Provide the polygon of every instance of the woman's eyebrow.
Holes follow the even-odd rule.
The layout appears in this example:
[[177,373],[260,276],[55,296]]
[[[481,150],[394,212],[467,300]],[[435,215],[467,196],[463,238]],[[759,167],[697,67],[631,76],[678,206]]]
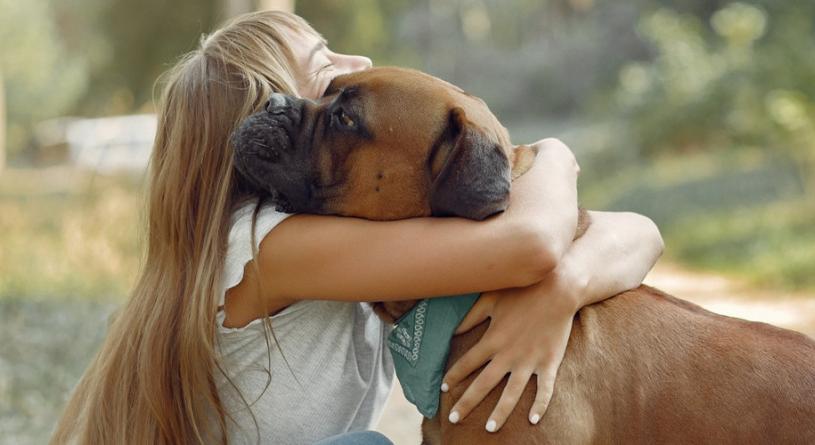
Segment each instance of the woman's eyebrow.
[[307,60],[307,64],[310,64],[312,59],[313,59],[317,52],[326,47],[326,45],[325,41],[320,41],[312,48],[310,52]]

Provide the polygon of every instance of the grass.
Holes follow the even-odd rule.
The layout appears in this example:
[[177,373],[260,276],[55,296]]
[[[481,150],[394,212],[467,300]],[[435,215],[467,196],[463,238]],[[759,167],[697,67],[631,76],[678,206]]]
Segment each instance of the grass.
[[0,174],[0,268],[0,297],[53,298],[77,297],[91,299],[119,299],[127,293],[137,271],[139,258],[138,236],[142,212],[141,184],[138,179],[122,177],[97,177],[66,168],[52,168],[33,170],[8,170]]
[[98,177],[71,169],[57,167],[45,169],[9,169],[0,173],[0,341],[0,443],[29,444],[45,444],[71,390],[102,341],[109,316],[126,294],[135,276],[139,259],[138,236],[142,211],[141,184],[138,178],[116,177]]
[[114,304],[80,299],[44,300],[8,297],[0,299],[0,353],[0,443],[25,445],[47,443],[54,425],[63,408],[69,394],[102,341],[108,318],[114,309]]
[[666,257],[686,266],[740,277],[757,286],[795,290],[815,290],[815,197],[808,193],[799,169],[793,161],[783,157],[770,157],[746,150],[695,154],[658,160],[651,164],[635,166],[620,170],[594,182],[587,180],[581,191],[582,200],[586,207],[636,211],[649,216],[657,222],[666,241]]
[[697,268],[741,276],[756,284],[768,287],[790,289],[815,289],[815,203],[802,199],[795,199],[752,208],[745,208],[711,214],[706,216],[683,221],[669,227],[666,233],[666,241],[670,257]]

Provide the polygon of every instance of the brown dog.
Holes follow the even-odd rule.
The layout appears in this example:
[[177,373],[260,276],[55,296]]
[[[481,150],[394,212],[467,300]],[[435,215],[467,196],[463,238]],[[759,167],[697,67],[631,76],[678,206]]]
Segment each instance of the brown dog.
[[[423,423],[424,442],[431,444],[738,443],[815,443],[815,342],[803,335],[764,324],[720,316],[646,286],[584,308],[576,316],[567,350],[557,377],[553,398],[539,425],[530,425],[525,416],[535,396],[535,381],[529,383],[514,413],[498,433],[487,433],[483,426],[506,384],[507,378],[458,426],[442,421],[477,373],[442,395],[439,415]],[[512,147],[506,132],[482,101],[443,81],[415,71],[392,68],[379,68],[337,78],[321,101],[309,102],[274,94],[264,111],[249,117],[233,137],[236,165],[247,186],[269,194],[284,210],[383,219],[452,215],[481,219],[506,208],[510,181],[528,169],[535,153],[527,147]],[[486,322],[469,332],[453,338],[448,366],[477,342],[488,326]],[[377,304],[380,316],[391,321],[412,307],[413,302]]]

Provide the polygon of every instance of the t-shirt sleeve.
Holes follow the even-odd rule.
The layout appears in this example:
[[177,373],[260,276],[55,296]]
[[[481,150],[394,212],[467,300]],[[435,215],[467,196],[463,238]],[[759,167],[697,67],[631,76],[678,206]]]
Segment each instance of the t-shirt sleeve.
[[256,205],[254,201],[243,206],[234,213],[230,230],[222,280],[222,288],[220,294],[219,306],[223,306],[226,291],[240,283],[243,277],[245,265],[253,259],[253,250],[258,249],[261,241],[275,226],[291,215],[277,211],[273,205],[264,205],[258,213],[255,228],[254,246],[252,242],[251,230],[254,212]]

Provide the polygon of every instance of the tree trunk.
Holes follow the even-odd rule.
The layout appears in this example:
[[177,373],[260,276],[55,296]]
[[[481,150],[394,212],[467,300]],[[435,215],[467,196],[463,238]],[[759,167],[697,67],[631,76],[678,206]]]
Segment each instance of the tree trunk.
[[223,0],[223,7],[222,12],[227,19],[238,15],[258,10],[279,10],[294,13],[295,0]]
[[224,0],[223,5],[223,12],[224,16],[228,19],[244,13],[251,12],[255,10],[255,0]]
[[6,116],[5,93],[5,89],[2,70],[0,70],[0,174],[4,170],[6,163]]
[[295,0],[258,0],[258,9],[263,10],[277,10],[289,12],[294,13]]

